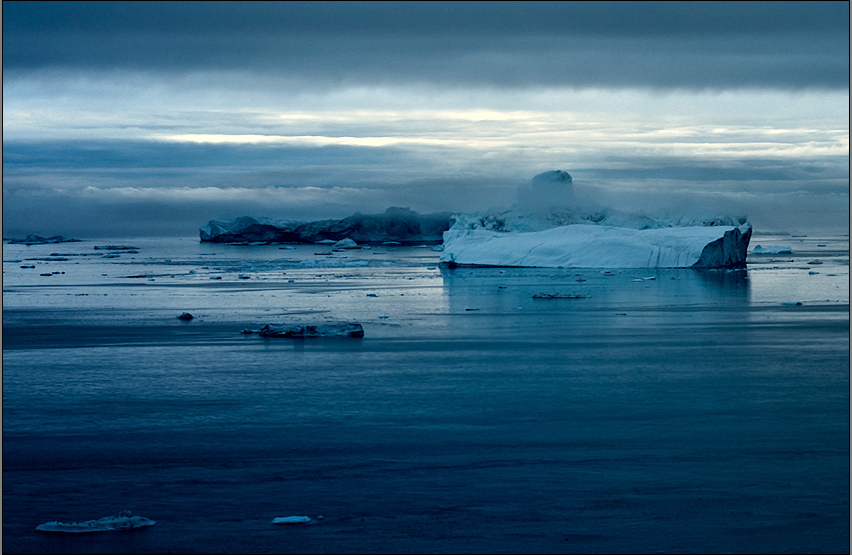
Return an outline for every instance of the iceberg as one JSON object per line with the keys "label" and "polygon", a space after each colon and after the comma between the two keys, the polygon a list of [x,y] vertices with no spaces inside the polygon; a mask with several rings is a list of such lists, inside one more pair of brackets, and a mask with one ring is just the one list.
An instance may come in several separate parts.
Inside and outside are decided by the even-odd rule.
{"label": "iceberg", "polygon": [[557,267],[568,268],[736,268],[745,266],[752,226],[743,218],[730,217],[659,219],[609,210],[594,212],[583,211],[576,204],[571,176],[562,170],[540,174],[533,178],[531,186],[521,189],[518,202],[512,209],[499,213],[453,216],[451,228],[443,234],[443,253],[440,258],[441,265],[448,266]]}
{"label": "iceberg", "polygon": [[81,242],[81,240],[73,238],[68,238],[64,236],[60,235],[49,237],[44,237],[33,234],[28,234],[24,239],[3,239],[11,244],[23,244],[27,245],[46,244],[50,244],[72,242]]}
{"label": "iceberg", "polygon": [[679,227],[639,230],[609,226],[573,224],[537,232],[498,232],[481,229],[452,229],[444,233],[444,248],[440,263],[451,266],[557,267],[574,268],[725,268],[744,267],[748,243],[752,230],[751,225],[709,227]]}
{"label": "iceberg", "polygon": [[391,242],[404,245],[442,242],[442,232],[449,230],[451,213],[420,214],[407,208],[390,207],[382,214],[375,215],[355,214],[341,220],[326,220],[310,222],[290,221],[276,221],[243,216],[228,222],[212,221],[198,230],[201,242],[230,243],[332,243],[349,239],[355,244],[386,244]]}

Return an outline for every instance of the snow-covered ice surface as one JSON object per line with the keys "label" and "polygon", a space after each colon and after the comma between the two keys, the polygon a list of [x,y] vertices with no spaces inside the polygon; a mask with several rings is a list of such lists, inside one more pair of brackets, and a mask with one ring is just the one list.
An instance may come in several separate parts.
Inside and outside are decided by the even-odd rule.
{"label": "snow-covered ice surface", "polygon": [[[561,226],[541,231],[517,232],[499,232],[481,228],[472,229],[464,222],[460,221],[444,234],[444,247],[440,262],[464,265],[515,267],[583,268],[686,268],[698,265],[731,266],[744,262],[751,229],[749,225],[733,226],[699,226],[638,229],[601,225],[578,224]],[[717,245],[719,262],[699,264],[705,251]],[[737,238],[727,241],[723,239],[732,235]]]}
{"label": "snow-covered ice surface", "polygon": [[[430,245],[331,251],[331,245],[239,246],[198,242],[198,238],[99,239],[71,244],[4,244],[3,431],[3,550],[10,553],[311,552],[632,552],[636,550],[675,552],[849,552],[849,235],[809,237],[757,232],[753,244],[792,247],[793,254],[749,254],[745,269],[444,268]],[[36,525],[113,512],[125,506],[158,522],[145,532],[127,534],[39,534]],[[364,338],[293,341],[240,333],[272,323],[316,324],[358,321]],[[307,526],[273,526],[281,515],[326,515]],[[134,246],[125,250],[97,250],[102,245]]]}

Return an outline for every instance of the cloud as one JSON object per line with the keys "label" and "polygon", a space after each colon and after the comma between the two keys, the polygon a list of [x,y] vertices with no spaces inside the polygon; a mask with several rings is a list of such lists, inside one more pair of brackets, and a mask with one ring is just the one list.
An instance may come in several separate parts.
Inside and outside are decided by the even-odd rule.
{"label": "cloud", "polygon": [[480,160],[451,151],[462,171],[452,171],[453,162],[435,168],[428,153],[391,147],[337,146],[314,147],[256,143],[170,143],[147,141],[68,141],[11,143],[4,148],[4,234],[40,233],[130,235],[137,233],[194,235],[197,228],[212,219],[230,219],[243,215],[302,220],[341,218],[356,212],[380,213],[390,206],[406,206],[423,213],[444,211],[467,212],[510,206],[518,188],[542,170],[563,169],[573,173],[577,197],[616,209],[673,215],[697,211],[749,216],[758,228],[786,229],[792,226],[843,227],[848,221],[848,156],[747,158],[736,160],[648,154],[624,155],[620,148],[601,150],[583,164],[563,165],[559,160],[534,157],[516,160]]}
{"label": "cloud", "polygon": [[137,70],[175,73],[240,70],[277,75],[312,86],[343,86],[355,84],[439,83],[456,86],[536,87],[541,86],[694,88],[764,87],[785,88],[849,88],[848,2],[779,3],[751,2],[503,2],[497,3],[455,2],[382,3],[366,2],[253,3],[245,2],[88,2],[18,3],[4,5],[4,77],[43,68],[72,68],[78,70]]}
{"label": "cloud", "polygon": [[4,231],[68,233],[88,227],[103,233],[192,233],[205,221],[247,215],[302,219],[342,217],[356,211],[379,212],[394,204],[423,212],[484,209],[514,200],[517,186],[543,170],[564,169],[574,174],[577,190],[615,205],[648,209],[705,206],[789,222],[808,205],[812,225],[848,220],[848,170],[848,3],[678,2],[373,3],[16,2],[4,4]]}

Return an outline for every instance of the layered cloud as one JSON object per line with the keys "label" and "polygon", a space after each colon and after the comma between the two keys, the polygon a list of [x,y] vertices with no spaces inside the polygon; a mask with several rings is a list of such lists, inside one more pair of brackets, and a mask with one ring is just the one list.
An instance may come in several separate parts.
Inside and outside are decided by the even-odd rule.
{"label": "layered cloud", "polygon": [[578,191],[620,208],[675,212],[696,209],[747,213],[759,227],[848,228],[848,3],[652,2],[626,3],[238,3],[4,3],[4,235],[26,232],[84,234],[193,233],[209,219],[252,215],[297,219],[345,216],[355,211],[378,212],[393,204],[423,211],[483,209],[510,201],[519,185],[541,170],[562,169],[573,173]]}

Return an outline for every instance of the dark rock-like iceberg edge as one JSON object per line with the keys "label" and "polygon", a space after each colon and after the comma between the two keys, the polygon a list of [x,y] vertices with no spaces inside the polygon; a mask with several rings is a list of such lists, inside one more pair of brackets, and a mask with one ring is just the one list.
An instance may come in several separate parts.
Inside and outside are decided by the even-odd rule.
{"label": "dark rock-like iceberg edge", "polygon": [[752,228],[750,224],[744,232],[738,227],[724,233],[722,237],[706,245],[702,251],[698,261],[691,267],[696,269],[713,268],[745,268],[748,246],[752,233]]}
{"label": "dark rock-like iceberg edge", "polygon": [[328,220],[309,222],[273,222],[260,221],[247,216],[238,218],[230,222],[211,221],[199,230],[200,240],[204,242],[225,243],[317,243],[323,241],[338,241],[348,238],[360,244],[380,244],[394,241],[402,245],[423,244],[440,244],[443,240],[443,232],[449,229],[452,212],[421,215],[407,208],[389,208],[383,214],[375,215],[356,214],[340,220]]}

